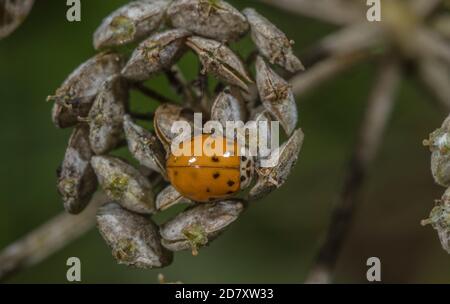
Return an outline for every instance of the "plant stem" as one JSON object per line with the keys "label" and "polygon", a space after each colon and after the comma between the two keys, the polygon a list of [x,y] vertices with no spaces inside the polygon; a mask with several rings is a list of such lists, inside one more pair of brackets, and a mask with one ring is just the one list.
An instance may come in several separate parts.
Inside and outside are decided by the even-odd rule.
{"label": "plant stem", "polygon": [[400,79],[400,73],[399,64],[393,63],[390,59],[385,62],[381,66],[375,83],[369,98],[366,112],[359,130],[359,136],[347,169],[347,172],[341,192],[340,196],[334,207],[324,242],[319,251],[314,264],[306,280],[307,283],[327,283],[331,282],[336,263],[341,249],[349,231],[356,207],[360,204],[360,195],[369,167],[374,159],[378,150],[394,104],[396,92]]}
{"label": "plant stem", "polygon": [[194,100],[194,95],[187,82],[181,70],[176,66],[172,66],[170,69],[166,69],[165,74],[170,84],[176,93],[184,99],[183,103],[191,104]]}
{"label": "plant stem", "polygon": [[425,87],[433,96],[437,100],[444,110],[450,110],[450,71],[449,67],[445,65],[440,61],[430,58],[428,59],[422,59],[418,64],[418,75],[421,81]]}
{"label": "plant stem", "polygon": [[319,20],[337,25],[344,25],[355,22],[360,21],[365,15],[364,11],[350,1],[334,0],[333,1],[329,0],[262,0],[264,3],[281,8],[287,11],[297,13],[305,16],[314,18]]}
{"label": "plant stem", "polygon": [[0,252],[0,281],[4,281],[10,276],[24,268],[26,268],[37,264],[62,248],[66,245],[84,234],[95,225],[95,215],[98,207],[108,200],[102,193],[96,193],[86,209],[80,215],[71,215],[65,212],[61,213],[20,239],[9,245]]}
{"label": "plant stem", "polygon": [[290,80],[293,90],[296,95],[303,94],[321,84],[327,80],[348,69],[366,59],[370,58],[369,54],[362,52],[358,52],[340,56],[336,56],[328,58],[316,64],[310,68],[307,68],[306,72],[301,73],[294,77]]}
{"label": "plant stem", "polygon": [[133,86],[136,89],[146,96],[151,98],[159,102],[164,103],[176,103],[167,97],[165,96],[164,96],[157,92],[145,86],[144,84],[140,83],[134,83]]}

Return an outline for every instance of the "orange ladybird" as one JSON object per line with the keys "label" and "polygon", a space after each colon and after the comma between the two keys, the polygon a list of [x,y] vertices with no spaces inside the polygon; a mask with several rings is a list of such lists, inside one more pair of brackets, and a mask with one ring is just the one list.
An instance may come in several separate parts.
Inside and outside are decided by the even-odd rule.
{"label": "orange ladybird", "polygon": [[[179,150],[188,149],[180,156],[176,156],[182,153],[171,153],[167,161],[167,172],[169,180],[176,190],[185,197],[198,202],[208,202],[226,198],[235,194],[249,185],[253,171],[253,163],[250,157],[242,156],[238,156],[238,145],[236,141],[227,140],[225,137],[203,134],[184,142],[179,145]],[[194,154],[196,142],[200,144],[199,149],[199,153]],[[216,149],[216,144],[222,144],[223,151]]]}

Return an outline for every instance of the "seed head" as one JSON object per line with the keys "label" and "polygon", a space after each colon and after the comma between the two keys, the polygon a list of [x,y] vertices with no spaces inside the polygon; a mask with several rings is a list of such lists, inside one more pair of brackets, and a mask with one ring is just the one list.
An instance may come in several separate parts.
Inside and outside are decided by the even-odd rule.
{"label": "seed head", "polygon": [[[117,53],[110,51],[100,53],[79,66],[49,98],[55,101],[51,117],[58,128],[75,127],[58,176],[58,188],[68,212],[79,213],[85,207],[98,185],[112,201],[98,209],[98,228],[119,263],[142,268],[164,267],[173,260],[170,251],[189,250],[196,256],[200,247],[206,246],[238,218],[249,200],[259,199],[284,184],[295,163],[303,141],[303,133],[297,126],[297,109],[292,90],[286,81],[272,70],[263,57],[291,72],[302,68],[300,61],[293,55],[291,43],[281,31],[252,9],[244,10],[245,16],[223,0],[135,0],[121,7],[105,18],[94,34],[94,49],[116,49]],[[194,201],[186,197],[192,189],[175,188],[176,183],[166,172],[173,142],[181,133],[173,128],[175,122],[183,122],[190,127],[191,135],[203,133],[204,124],[209,120],[216,122],[215,133],[227,127],[227,121],[245,124],[244,130],[236,130],[235,134],[222,134],[227,146],[249,151],[251,133],[260,122],[279,121],[289,138],[280,148],[256,149],[251,157],[236,157],[232,167],[228,167],[215,156],[206,160],[220,167],[204,168],[215,171],[200,181],[208,203]],[[146,82],[154,76],[165,77],[182,102],[175,102],[153,88],[146,87]],[[191,52],[199,58],[199,72],[196,79],[187,79],[178,64],[186,52]],[[250,29],[257,49],[245,61],[231,44],[248,33]],[[132,90],[138,90],[159,104],[153,113],[135,112]],[[162,212],[177,204],[186,204],[187,208],[159,227],[149,218],[155,213]],[[221,174],[215,170],[229,170],[234,177],[224,181],[227,199],[216,197],[210,187]],[[126,141],[128,153],[140,164],[137,169],[128,161],[109,154],[123,146]],[[128,58],[119,54],[126,45],[138,45]],[[270,160],[270,152],[279,156],[279,162],[268,168],[262,163]],[[258,135],[257,141],[269,143],[274,135],[267,127],[267,136]],[[179,169],[198,170],[204,165],[189,164]],[[218,82],[214,90],[209,82],[210,76],[215,77]],[[200,124],[194,121],[199,111],[203,118]],[[250,187],[246,200],[236,197],[244,197],[246,187]],[[153,130],[147,128],[146,122],[153,122]],[[256,124],[246,124],[249,119],[255,120]],[[251,72],[256,64],[256,76]],[[183,179],[189,175],[179,174]]]}

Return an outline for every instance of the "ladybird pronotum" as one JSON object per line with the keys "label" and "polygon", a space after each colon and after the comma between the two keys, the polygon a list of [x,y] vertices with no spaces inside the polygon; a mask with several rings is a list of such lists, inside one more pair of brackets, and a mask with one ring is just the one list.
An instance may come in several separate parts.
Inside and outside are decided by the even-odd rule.
{"label": "ladybird pronotum", "polygon": [[[249,158],[244,156],[240,157],[237,152],[239,147],[236,141],[230,141],[223,137],[218,137],[214,138],[210,135],[203,134],[181,143],[178,149],[184,149],[186,144],[191,146],[190,155],[175,156],[176,153],[171,153],[167,161],[167,169],[168,177],[172,185],[184,196],[194,201],[201,202],[208,202],[232,196],[247,185],[251,172],[249,162]],[[201,153],[198,157],[193,154],[196,138],[201,142]],[[215,154],[215,143],[223,144],[223,153],[219,155]]]}

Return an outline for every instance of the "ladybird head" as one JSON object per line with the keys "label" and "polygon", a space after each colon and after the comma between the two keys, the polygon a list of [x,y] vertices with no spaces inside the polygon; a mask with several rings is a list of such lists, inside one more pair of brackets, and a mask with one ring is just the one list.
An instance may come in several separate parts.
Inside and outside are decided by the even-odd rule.
{"label": "ladybird head", "polygon": [[254,171],[254,161],[252,157],[243,155],[245,156],[240,156],[240,189],[246,189],[250,184],[251,183]]}

